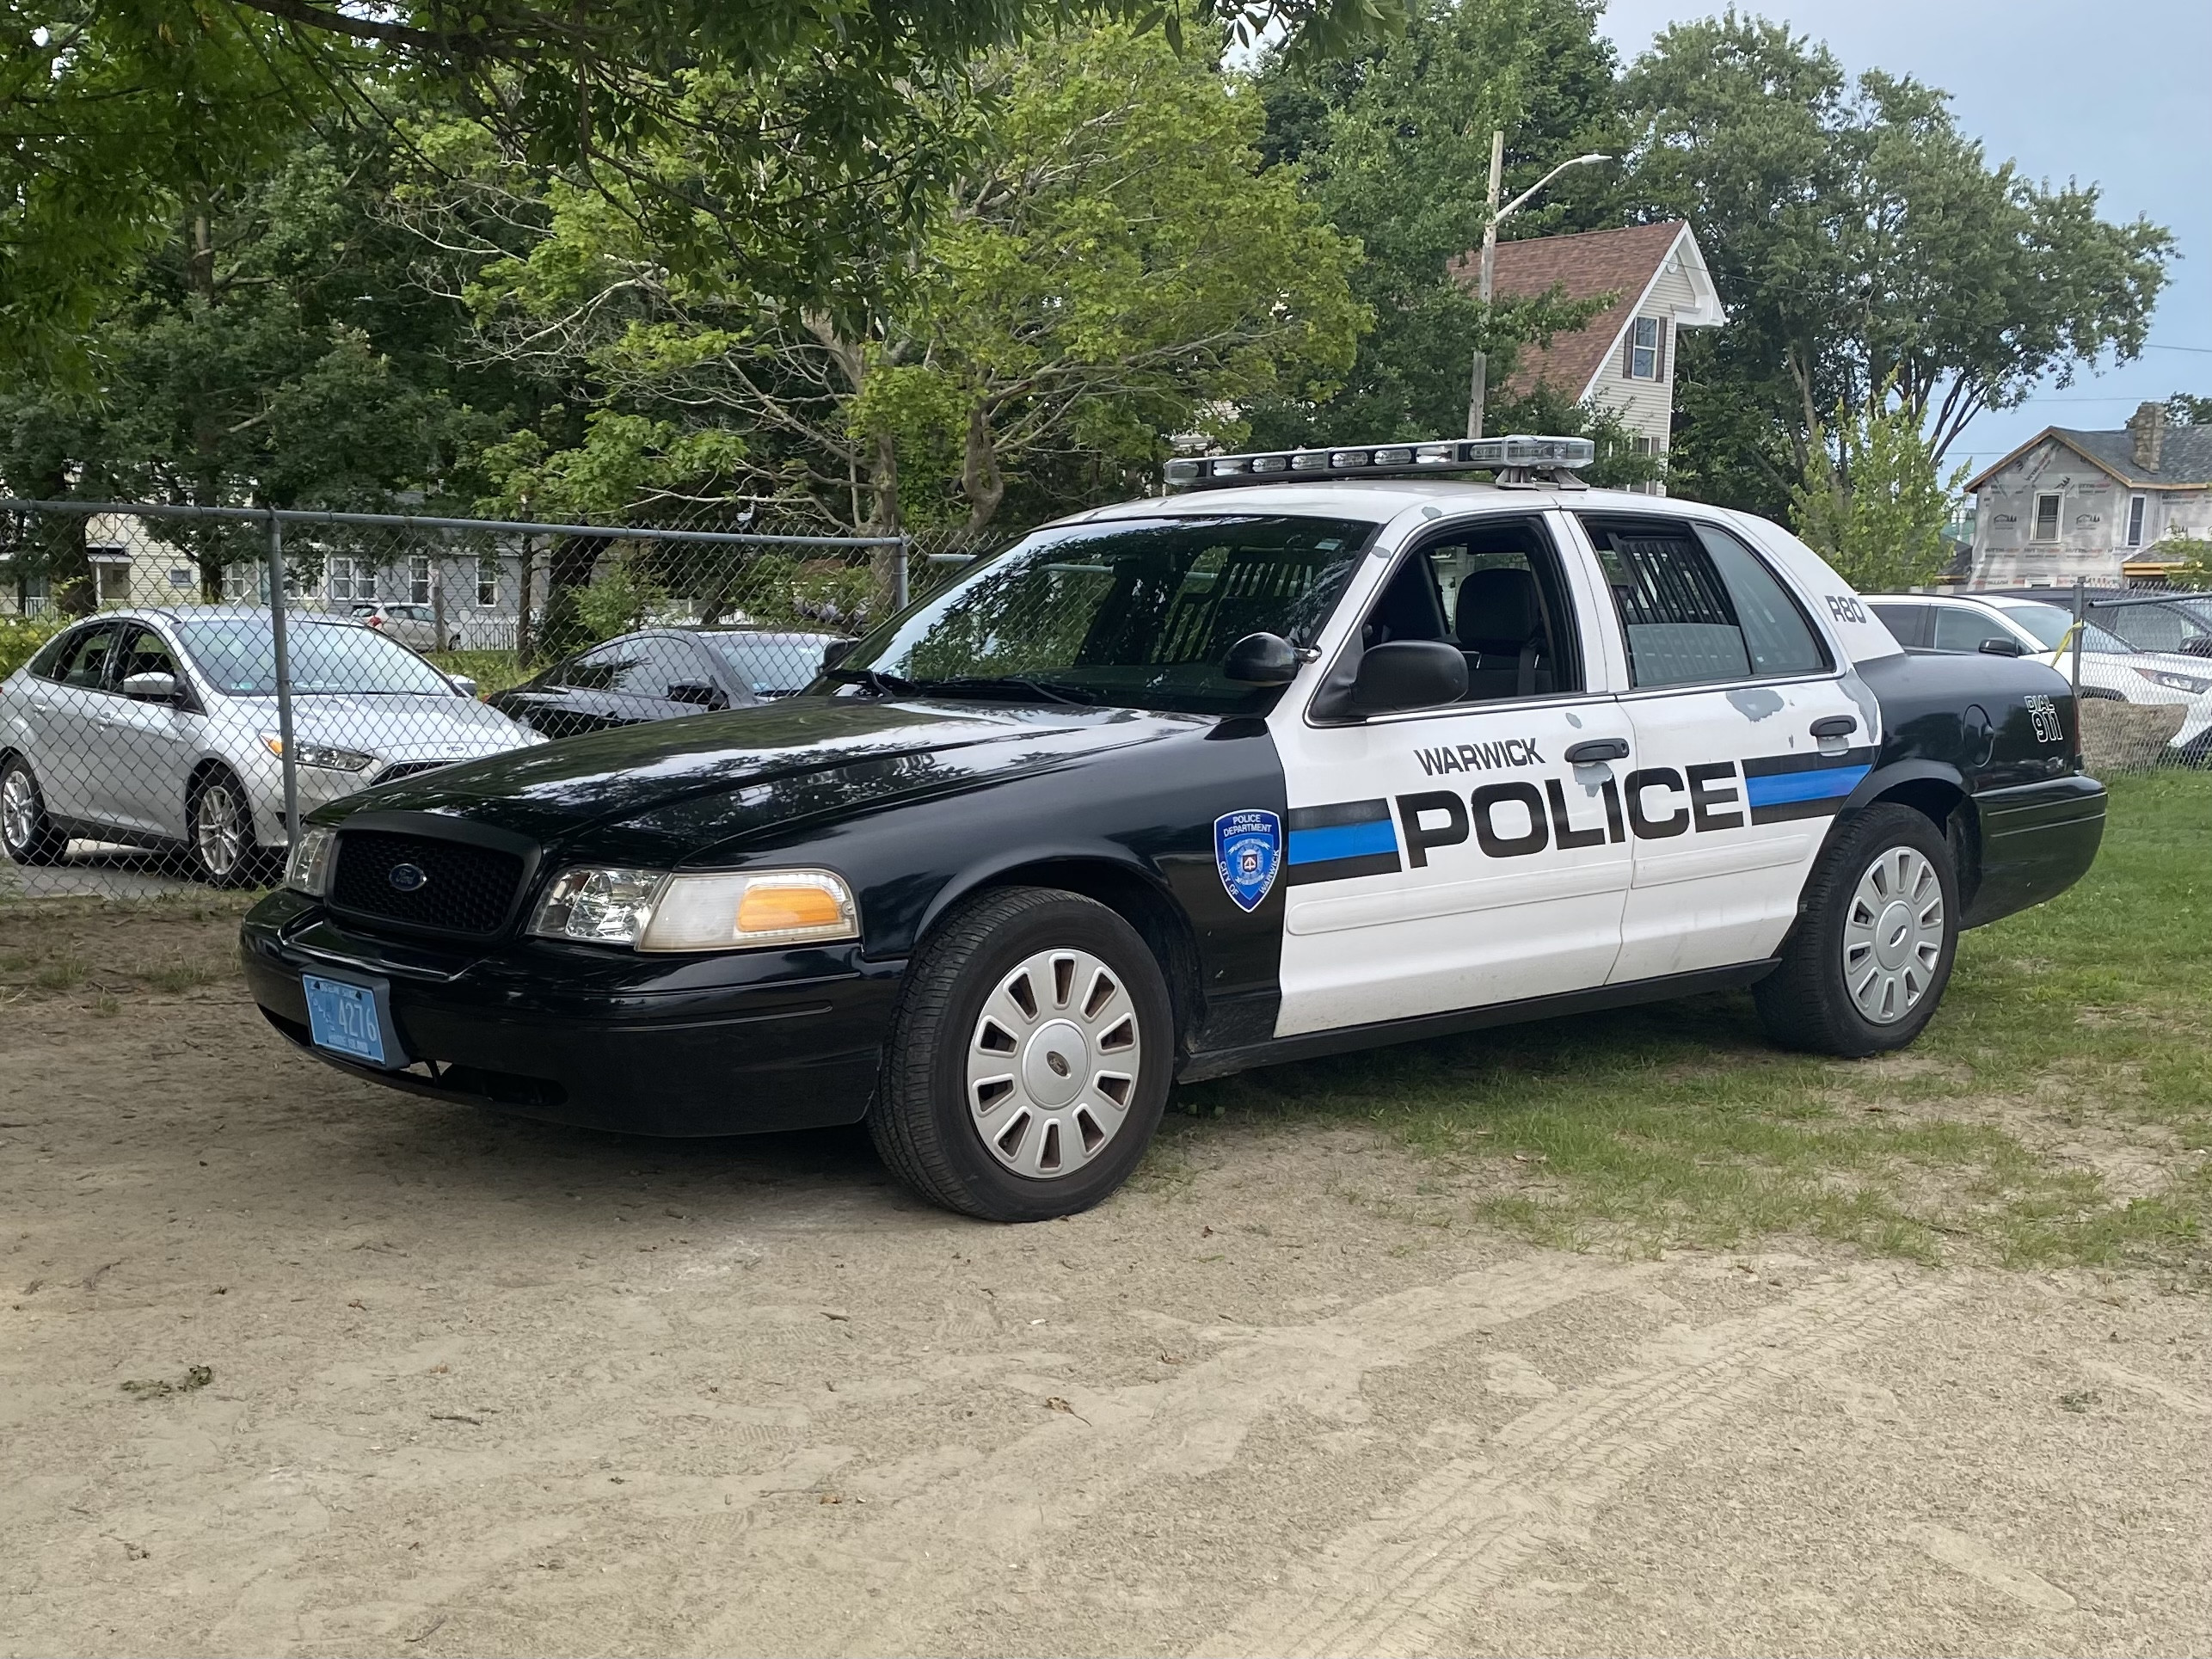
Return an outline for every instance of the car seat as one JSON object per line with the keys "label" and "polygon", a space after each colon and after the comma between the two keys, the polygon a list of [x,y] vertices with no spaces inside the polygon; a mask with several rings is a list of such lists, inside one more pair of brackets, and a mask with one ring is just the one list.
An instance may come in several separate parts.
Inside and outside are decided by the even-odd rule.
{"label": "car seat", "polygon": [[1548,633],[1533,574],[1527,568],[1504,567],[1482,569],[1470,574],[1459,588],[1455,632],[1467,663],[1470,700],[1530,696],[1555,689]]}

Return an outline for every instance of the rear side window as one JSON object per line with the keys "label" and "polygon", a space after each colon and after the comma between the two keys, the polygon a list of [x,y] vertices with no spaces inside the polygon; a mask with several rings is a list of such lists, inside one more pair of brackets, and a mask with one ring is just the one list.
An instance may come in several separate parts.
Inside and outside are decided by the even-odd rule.
{"label": "rear side window", "polygon": [[1650,687],[1822,673],[1833,667],[1828,652],[1797,602],[1757,556],[1735,538],[1713,527],[1674,520],[1587,519],[1583,525],[1595,547],[1623,628],[1636,686]]}
{"label": "rear side window", "polygon": [[1964,606],[1944,605],[1936,608],[1933,648],[1941,653],[1977,653],[1985,641],[2012,639],[2009,630],[1998,622],[1978,611]]}
{"label": "rear side window", "polygon": [[51,677],[67,685],[96,689],[101,685],[117,630],[114,624],[98,624],[68,637],[66,648],[55,665],[55,671]]}
{"label": "rear side window", "polygon": [[28,666],[28,672],[34,677],[51,680],[59,679],[59,665],[64,654],[71,648],[79,636],[71,633],[64,633],[56,636],[41,648],[33,657]]}

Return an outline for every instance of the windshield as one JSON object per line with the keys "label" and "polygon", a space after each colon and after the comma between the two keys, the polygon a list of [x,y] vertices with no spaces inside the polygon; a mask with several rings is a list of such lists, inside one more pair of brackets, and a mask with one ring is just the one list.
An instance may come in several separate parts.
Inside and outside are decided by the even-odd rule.
{"label": "windshield", "polygon": [[973,682],[1019,681],[1007,691],[1190,712],[1251,712],[1270,704],[1280,691],[1227,680],[1219,671],[1231,644],[1252,632],[1274,632],[1299,645],[1310,643],[1327,618],[1379,525],[1370,521],[1287,516],[1223,515],[1115,521],[1042,531],[912,612],[866,638],[839,664],[839,675],[863,669],[926,690],[986,691]]}
{"label": "windshield", "polygon": [[826,636],[721,633],[703,635],[703,638],[736,678],[757,696],[795,691],[813,680],[821,671],[824,648],[834,636]]}
{"label": "windshield", "polygon": [[[454,687],[427,663],[382,635],[360,626],[292,619],[287,630],[288,653],[293,692],[457,696]],[[200,673],[222,694],[237,696],[274,696],[276,688],[273,628],[266,618],[193,618],[178,621],[175,629]]]}
{"label": "windshield", "polygon": [[[2074,620],[2070,611],[2055,605],[2034,601],[2000,606],[2005,616],[2039,641],[2045,650],[2056,650],[2066,639]],[[2132,654],[2137,648],[2093,623],[2085,624],[2082,643],[2084,651],[2105,654]]]}

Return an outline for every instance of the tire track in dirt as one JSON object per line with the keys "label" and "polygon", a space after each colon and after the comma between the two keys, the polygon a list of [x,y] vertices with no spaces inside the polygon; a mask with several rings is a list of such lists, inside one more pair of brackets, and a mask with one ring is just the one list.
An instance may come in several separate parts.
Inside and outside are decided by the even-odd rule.
{"label": "tire track in dirt", "polygon": [[[1365,1419],[1361,1383],[1369,1370],[1407,1363],[1441,1346],[1586,1298],[1639,1284],[1654,1269],[1545,1253],[1385,1296],[1329,1318],[1300,1325],[1191,1330],[1191,1336],[1229,1341],[1221,1351],[1166,1381],[1090,1392],[1054,1379],[1071,1407],[972,1466],[896,1494],[860,1515],[841,1509],[833,1539],[809,1527],[751,1531],[730,1576],[755,1586],[821,1582],[825,1572],[867,1593],[839,1598],[758,1594],[714,1620],[684,1645],[694,1651],[894,1652],[931,1649],[930,1632],[975,1597],[990,1592],[997,1571],[1064,1528],[1151,1480],[1201,1476],[1229,1465],[1253,1428],[1270,1414],[1293,1407],[1340,1423]],[[1015,1367],[1002,1381],[1025,1386]]]}
{"label": "tire track in dirt", "polygon": [[1804,1291],[1767,1310],[1648,1343],[1637,1363],[1544,1402],[1507,1425],[1489,1442],[1488,1456],[1456,1459],[1410,1489],[1398,1503],[1343,1533],[1294,1574],[1291,1583],[1256,1601],[1229,1628],[1195,1650],[1199,1655],[1422,1655],[1465,1647],[1465,1631],[1490,1592],[1555,1535],[1582,1527],[1597,1504],[1651,1461],[1766,1392],[1788,1374],[1815,1367],[1888,1327],[1920,1317],[1941,1298],[1935,1289],[1903,1287],[1891,1272],[1870,1269]]}

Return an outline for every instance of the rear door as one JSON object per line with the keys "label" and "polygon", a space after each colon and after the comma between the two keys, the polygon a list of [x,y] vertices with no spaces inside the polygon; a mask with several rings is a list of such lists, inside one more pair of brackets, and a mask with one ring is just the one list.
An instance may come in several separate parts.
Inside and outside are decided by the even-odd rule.
{"label": "rear door", "polygon": [[32,684],[28,693],[35,742],[32,760],[49,815],[81,820],[100,819],[98,807],[111,790],[114,758],[95,724],[107,697],[101,687],[120,624],[105,620],[88,625],[74,635],[55,665],[52,680]]}
{"label": "rear door", "polygon": [[1685,514],[1590,513],[1576,515],[1595,557],[1626,648],[1630,684],[1622,702],[1634,728],[1635,758],[1621,788],[1634,860],[1613,981],[1634,981],[1761,960],[1773,954],[1794,920],[1800,892],[1833,816],[1874,760],[1873,699],[1858,696],[1809,608],[1757,552],[1723,525]]}
{"label": "rear door", "polygon": [[1437,528],[1406,553],[1361,618],[1364,643],[1423,638],[1454,643],[1470,664],[1467,698],[1437,709],[1328,722],[1287,704],[1270,722],[1284,765],[1288,804],[1280,1036],[1532,999],[1604,984],[1617,955],[1631,865],[1615,759],[1577,765],[1566,758],[1575,746],[1603,742],[1625,755],[1631,722],[1602,680],[1604,656],[1586,630],[1593,594],[1560,556],[1557,515],[1528,511]]}

